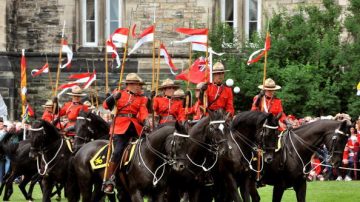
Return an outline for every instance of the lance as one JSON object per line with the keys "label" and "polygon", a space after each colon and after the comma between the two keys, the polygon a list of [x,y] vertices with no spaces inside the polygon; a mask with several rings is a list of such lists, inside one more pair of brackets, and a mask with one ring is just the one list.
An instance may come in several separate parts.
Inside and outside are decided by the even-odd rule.
{"label": "lance", "polygon": [[[190,42],[189,45],[189,64],[187,80],[187,85],[186,90],[189,91],[190,74],[190,70],[192,63],[192,42]],[[190,100],[189,96],[186,96],[185,105],[186,105],[185,108],[185,116],[187,117],[188,112],[188,108]]]}
{"label": "lance", "polygon": [[46,59],[46,63],[48,66],[48,72],[49,80],[52,92],[53,94],[54,92],[54,88],[51,75],[50,66],[49,66],[47,54],[45,52]]}
{"label": "lance", "polygon": [[160,77],[160,61],[161,47],[160,48],[161,44],[161,42],[162,41],[158,40],[159,45],[158,54],[158,59],[156,67],[157,68],[156,79],[155,77],[156,81],[156,90],[155,88],[156,92],[156,96],[158,93],[158,88]]}
{"label": "lance", "polygon": [[59,54],[58,65],[57,70],[56,81],[55,90],[53,96],[56,96],[57,94],[59,81],[60,73],[61,62],[62,56],[62,48],[64,41],[64,33],[65,29],[66,21],[64,21],[62,32],[60,46]]}

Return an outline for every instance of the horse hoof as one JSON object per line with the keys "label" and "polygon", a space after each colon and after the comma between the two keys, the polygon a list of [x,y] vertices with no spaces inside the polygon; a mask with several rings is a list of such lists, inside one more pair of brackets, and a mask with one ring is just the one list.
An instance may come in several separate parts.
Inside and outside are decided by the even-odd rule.
{"label": "horse hoof", "polygon": [[56,197],[56,199],[54,200],[61,201],[61,197]]}

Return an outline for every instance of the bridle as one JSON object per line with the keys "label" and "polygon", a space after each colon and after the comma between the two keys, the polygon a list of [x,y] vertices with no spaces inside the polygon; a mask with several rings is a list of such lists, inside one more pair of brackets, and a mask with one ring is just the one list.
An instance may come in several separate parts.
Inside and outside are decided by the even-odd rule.
{"label": "bridle", "polygon": [[[37,163],[37,167],[38,173],[42,176],[43,176],[47,173],[49,166],[56,158],[59,154],[63,145],[65,139],[61,138],[61,142],[60,145],[55,154],[49,161],[46,161],[45,156],[47,150],[43,146],[43,142],[45,141],[42,141],[41,149],[37,150],[38,154],[42,155],[41,156],[41,160],[44,164],[44,167],[43,172],[41,172],[39,160],[39,155],[37,155],[36,159]],[[46,133],[44,127],[39,127],[41,128],[30,128],[27,130],[35,132],[43,131],[41,135],[43,140]],[[31,146],[31,150],[35,150],[35,148]]]}
{"label": "bridle", "polygon": [[[215,160],[214,161],[209,167],[205,167],[206,162],[207,160],[205,156],[203,163],[199,164],[193,161],[187,153],[186,155],[187,157],[190,162],[194,165],[201,168],[206,172],[212,169],[216,164],[218,160],[219,152],[219,145],[227,142],[227,139],[222,139],[219,141],[213,141],[213,143],[211,144],[206,143],[195,139],[196,138],[189,137],[190,140],[196,144],[203,148],[207,151],[215,156]],[[219,124],[218,128],[224,135],[224,131],[225,127],[224,125],[226,122],[226,120],[216,120],[214,121],[210,121],[208,126],[212,127],[213,124]],[[208,129],[209,131],[209,133],[213,133],[212,129]]]}
{"label": "bridle", "polygon": [[266,139],[267,134],[269,134],[269,132],[267,133],[268,130],[274,131],[275,134],[278,130],[279,126],[272,126],[268,125],[268,119],[265,119],[264,123],[260,129],[260,132],[257,132],[257,137],[259,134],[260,138],[260,142],[258,143],[258,147],[264,152],[271,150],[275,150],[276,148],[275,146],[271,147],[270,147],[265,144],[266,142],[265,137]]}
{"label": "bridle", "polygon": [[[95,131],[89,126],[92,120],[91,119],[91,118],[79,116],[78,115],[77,120],[85,120],[85,121],[87,125],[87,129],[93,136],[95,133]],[[79,147],[87,143],[88,142],[93,141],[93,138],[92,137],[87,135],[88,136],[83,137],[78,135],[78,133],[75,133],[77,134],[73,137],[77,139],[83,140],[83,143],[77,146],[79,146]]]}
{"label": "bridle", "polygon": [[[156,149],[150,144],[149,138],[150,137],[146,136],[146,144],[149,150],[156,156],[164,162],[156,168],[154,172],[148,167],[143,158],[141,151],[141,147],[143,139],[143,138],[139,141],[137,146],[138,148],[138,153],[141,161],[144,166],[153,177],[153,185],[155,186],[161,179],[164,175],[165,171],[165,166],[168,165],[172,165],[179,159],[177,158],[176,157],[176,153],[174,154],[175,158],[172,158],[173,155],[171,155],[172,151],[171,150],[170,155],[168,155],[164,154]],[[176,131],[172,134],[174,138],[172,141],[174,141],[175,137],[181,137],[186,138],[190,137],[186,134],[182,134],[178,133]],[[176,142],[172,142],[172,147],[175,146],[176,148]],[[160,170],[162,172],[158,178],[157,175]]]}

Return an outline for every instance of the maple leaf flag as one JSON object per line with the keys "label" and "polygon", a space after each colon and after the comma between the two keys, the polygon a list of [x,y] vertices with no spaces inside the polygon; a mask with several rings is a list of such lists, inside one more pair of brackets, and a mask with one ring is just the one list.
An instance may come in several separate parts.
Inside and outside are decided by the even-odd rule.
{"label": "maple leaf flag", "polygon": [[128,54],[129,55],[130,55],[136,50],[143,44],[149,42],[154,41],[154,32],[155,30],[153,25],[149,27],[142,32],[139,37],[140,38],[136,43],[132,49]]}
{"label": "maple leaf flag", "polygon": [[117,29],[113,32],[111,36],[111,40],[116,43],[127,43],[128,39],[129,29],[127,28],[119,28]]}
{"label": "maple leaf flag", "polygon": [[[247,62],[247,65],[249,65],[253,63],[258,62],[265,54],[269,49],[270,51],[270,44],[271,44],[270,40],[270,36],[269,32],[267,32],[264,48],[262,49],[260,49],[252,53],[249,58]],[[254,58],[252,57],[257,56]]]}
{"label": "maple leaf flag", "polygon": [[31,75],[34,77],[35,77],[43,73],[48,73],[49,71],[49,66],[47,62],[44,66],[39,69],[34,69],[31,71]]}
{"label": "maple leaf flag", "polygon": [[[192,83],[197,84],[201,82],[206,82],[206,77],[205,73],[209,70],[206,70],[206,62],[205,58],[201,57],[194,61],[190,68],[185,70],[175,77],[176,80],[181,80],[188,81],[188,80]],[[190,70],[190,74],[189,72]]]}
{"label": "maple leaf flag", "polygon": [[160,55],[164,57],[165,61],[170,68],[169,68],[172,74],[175,75],[177,74],[173,71],[177,71],[179,69],[177,68],[176,68],[172,61],[172,60],[165,47],[163,44],[160,44]]}
{"label": "maple leaf flag", "polygon": [[70,67],[71,62],[73,57],[73,53],[66,40],[64,40],[63,43],[62,48],[62,52],[67,54],[67,63],[66,63],[60,67],[62,69],[66,67]]}
{"label": "maple leaf flag", "polygon": [[177,32],[185,34],[190,36],[180,41],[176,41],[173,43],[181,43],[192,42],[205,43],[205,45],[208,41],[208,29],[201,29],[183,28],[177,28],[176,31]]}
{"label": "maple leaf flag", "polygon": [[120,62],[120,58],[117,52],[115,44],[110,40],[107,40],[106,43],[106,51],[109,53],[113,53],[112,56],[112,58],[115,58],[117,63],[116,69],[117,68],[119,68],[121,64]]}

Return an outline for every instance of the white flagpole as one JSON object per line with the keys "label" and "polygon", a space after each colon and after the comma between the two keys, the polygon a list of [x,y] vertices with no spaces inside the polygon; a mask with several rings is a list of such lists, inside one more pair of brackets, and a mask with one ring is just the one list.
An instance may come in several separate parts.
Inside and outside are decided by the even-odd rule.
{"label": "white flagpole", "polygon": [[213,54],[211,46],[210,48],[206,47],[210,50],[209,51],[210,56],[209,54],[210,67],[209,65],[210,69],[210,83],[214,82],[213,81],[212,69],[213,63]]}

